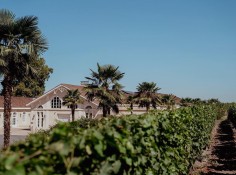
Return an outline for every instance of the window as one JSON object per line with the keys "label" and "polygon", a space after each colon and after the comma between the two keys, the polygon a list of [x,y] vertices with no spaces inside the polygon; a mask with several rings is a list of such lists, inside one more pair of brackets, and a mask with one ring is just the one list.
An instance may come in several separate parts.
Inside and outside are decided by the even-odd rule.
{"label": "window", "polygon": [[12,115],[12,119],[11,122],[12,126],[16,126],[16,116],[17,118],[16,114],[17,115],[15,111]]}
{"label": "window", "polygon": [[43,112],[37,112],[37,125],[39,129],[40,127],[43,128],[44,124],[44,117]]}
{"label": "window", "polygon": [[40,124],[40,112],[37,112],[38,116],[37,120],[38,118],[38,121],[37,123],[39,128]]}
{"label": "window", "polygon": [[44,123],[44,117],[42,112],[41,119],[41,126],[43,129]]}
{"label": "window", "polygon": [[24,111],[22,117],[22,122],[25,123],[26,121],[26,113]]}
{"label": "window", "polygon": [[92,113],[92,107],[91,106],[87,106],[85,109],[86,118],[92,118],[93,114]]}
{"label": "window", "polygon": [[51,102],[51,108],[61,108],[61,101],[59,97],[54,97]]}

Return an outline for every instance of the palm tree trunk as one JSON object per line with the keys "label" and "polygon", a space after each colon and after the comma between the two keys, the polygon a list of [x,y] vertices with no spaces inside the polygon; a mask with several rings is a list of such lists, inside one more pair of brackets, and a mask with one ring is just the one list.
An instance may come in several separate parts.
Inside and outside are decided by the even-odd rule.
{"label": "palm tree trunk", "polygon": [[107,115],[107,110],[106,106],[104,106],[102,107],[103,111],[103,117],[106,117]]}
{"label": "palm tree trunk", "polygon": [[73,105],[71,109],[72,111],[72,122],[74,122],[75,118],[74,117],[75,113],[75,109]]}
{"label": "palm tree trunk", "polygon": [[131,103],[130,107],[131,111],[131,116],[133,113],[133,103]]}
{"label": "palm tree trunk", "polygon": [[148,112],[150,108],[150,105],[147,105],[146,108],[146,112]]}
{"label": "palm tree trunk", "polygon": [[10,142],[10,131],[11,125],[10,127],[11,110],[11,104],[12,88],[12,82],[10,77],[8,76],[6,76],[2,83],[3,87],[4,104],[4,147],[5,149],[9,146]]}

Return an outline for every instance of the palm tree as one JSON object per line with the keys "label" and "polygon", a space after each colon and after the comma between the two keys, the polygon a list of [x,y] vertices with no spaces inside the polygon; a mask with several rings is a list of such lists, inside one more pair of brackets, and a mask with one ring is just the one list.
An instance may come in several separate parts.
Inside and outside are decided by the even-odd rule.
{"label": "palm tree", "polygon": [[172,109],[176,102],[175,99],[176,101],[176,96],[175,96],[171,94],[167,94],[169,95],[164,95],[161,100],[163,104],[165,104],[167,107],[167,109]]}
{"label": "palm tree", "polygon": [[127,103],[130,104],[129,110],[130,110],[132,116],[133,112],[133,104],[135,103],[134,96],[133,95],[129,95],[127,99]]}
{"label": "palm tree", "polygon": [[122,85],[117,82],[124,76],[124,73],[122,73],[117,69],[120,67],[116,67],[112,65],[106,65],[100,66],[97,62],[97,67],[98,71],[96,72],[90,69],[92,73],[91,72],[91,77],[86,77],[86,79],[91,80],[93,83],[89,85],[85,88],[87,92],[86,94],[87,98],[92,102],[95,98],[99,100],[99,108],[102,108],[103,112],[103,116],[105,117],[110,114],[111,108],[115,113],[119,113],[119,109],[117,104],[121,104],[122,102]]}
{"label": "palm tree", "polygon": [[157,91],[161,89],[158,87],[157,87],[156,83],[152,82],[143,82],[137,86],[137,91],[138,91],[134,98],[135,98],[136,103],[139,104],[139,107],[146,107],[146,111],[148,112],[151,106],[156,109],[157,105],[161,103],[160,97],[158,96]]}
{"label": "palm tree", "polygon": [[195,98],[194,100],[193,98],[193,103],[196,105],[198,105],[202,103],[202,100],[199,98]]}
{"label": "palm tree", "polygon": [[63,97],[63,105],[67,106],[71,108],[72,120],[73,122],[74,120],[75,109],[76,109],[78,104],[83,103],[83,101],[80,95],[80,93],[78,89],[74,90],[67,90],[67,94]]}
{"label": "palm tree", "polygon": [[30,64],[34,59],[38,58],[40,54],[47,50],[47,45],[46,41],[42,36],[41,32],[38,27],[38,21],[37,17],[33,16],[27,16],[15,19],[15,15],[11,11],[7,10],[0,10],[0,73],[2,77],[2,82],[4,101],[4,148],[8,147],[10,139],[10,124],[11,106],[11,102],[12,92],[15,85],[25,77],[28,76],[36,77],[37,70]]}
{"label": "palm tree", "polygon": [[212,98],[206,101],[209,103],[212,104],[219,104],[220,102],[218,99]]}
{"label": "palm tree", "polygon": [[181,104],[181,106],[188,107],[186,106],[191,106],[193,103],[193,99],[188,97],[184,98],[182,98],[180,102]]}

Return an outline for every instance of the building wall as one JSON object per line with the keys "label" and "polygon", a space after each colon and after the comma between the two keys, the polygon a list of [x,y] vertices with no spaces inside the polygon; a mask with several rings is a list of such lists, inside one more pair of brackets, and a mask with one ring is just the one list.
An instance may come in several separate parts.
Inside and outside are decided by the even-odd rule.
{"label": "building wall", "polygon": [[[71,109],[61,104],[60,108],[52,108],[52,100],[56,97],[62,102],[63,97],[67,94],[67,90],[64,86],[59,86],[45,94],[28,104],[26,108],[12,108],[12,114],[11,118],[12,122],[12,127],[23,128],[27,128],[32,130],[30,131],[37,131],[42,129],[44,130],[48,129],[53,126],[59,122],[70,122],[72,119],[71,113]],[[93,119],[102,117],[102,110],[98,108],[98,104],[91,102],[87,101],[85,97],[81,97],[84,99],[83,103],[79,104],[75,112],[75,120],[78,120],[82,118],[93,118]],[[119,105],[119,109],[120,113],[118,115],[111,111],[111,115],[115,115],[119,116],[132,114],[130,110],[129,111],[130,105],[128,104]],[[141,114],[146,113],[146,108],[141,108],[137,105],[133,105],[133,114],[137,114],[137,115]],[[0,127],[3,127],[3,108],[0,108]],[[162,109],[159,106],[158,109]]]}
{"label": "building wall", "polygon": [[[22,128],[24,128],[29,129],[30,127],[31,113],[30,109],[17,109],[13,108],[11,114],[11,127]],[[0,127],[3,127],[4,118],[4,114],[3,109],[0,109]]]}
{"label": "building wall", "polygon": [[[67,90],[61,87],[51,92],[37,100],[31,103],[30,106],[32,109],[31,130],[36,131],[42,129],[48,129],[59,122],[68,122],[72,121],[71,109],[66,106],[62,105],[63,100],[62,100],[65,95],[67,94]],[[75,120],[77,120],[83,117],[96,118],[99,111],[96,104],[89,102],[88,102],[85,98],[83,103],[77,105],[77,109],[75,111]],[[52,108],[52,101],[55,97],[57,98],[58,97],[61,102],[61,104],[60,108]]]}
{"label": "building wall", "polygon": [[[130,115],[131,114],[130,105],[131,104],[121,104],[123,105],[119,105],[119,112],[118,116],[126,115]],[[132,113],[136,115],[140,115],[146,113],[146,107],[139,107],[139,105],[135,104],[134,103]],[[163,107],[157,106],[157,109],[161,110],[162,108]],[[151,110],[155,109],[151,107],[150,110]]]}

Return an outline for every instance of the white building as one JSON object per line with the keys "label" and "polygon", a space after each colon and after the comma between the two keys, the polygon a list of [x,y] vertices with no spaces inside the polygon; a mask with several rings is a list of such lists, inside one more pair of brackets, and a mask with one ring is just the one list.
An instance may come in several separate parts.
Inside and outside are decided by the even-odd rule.
{"label": "white building", "polygon": [[[102,116],[102,111],[98,107],[98,101],[89,102],[86,98],[85,93],[83,89],[86,86],[82,85],[60,84],[43,95],[36,98],[16,97],[12,97],[12,108],[11,123],[11,127],[20,128],[31,129],[31,131],[36,131],[42,129],[48,129],[52,126],[59,122],[67,122],[71,121],[71,109],[66,106],[62,105],[62,101],[63,97],[67,94],[67,90],[72,90],[79,89],[82,98],[84,98],[84,102],[81,104],[79,104],[75,112],[75,121],[82,117],[91,118],[98,118]],[[3,104],[3,98],[4,97],[0,96],[0,127],[3,127],[3,109],[4,111]],[[129,109],[129,105],[119,105],[120,112],[119,115],[131,114],[130,113]],[[145,108],[140,108],[136,104],[132,113],[139,114],[145,113]]]}

